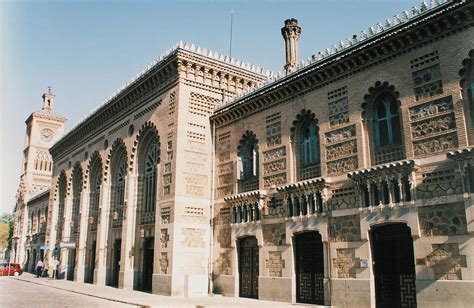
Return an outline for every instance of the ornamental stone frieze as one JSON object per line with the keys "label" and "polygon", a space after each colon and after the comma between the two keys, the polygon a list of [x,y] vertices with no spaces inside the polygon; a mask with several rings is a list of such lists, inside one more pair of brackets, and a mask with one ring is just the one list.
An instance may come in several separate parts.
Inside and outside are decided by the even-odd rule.
{"label": "ornamental stone frieze", "polygon": [[277,187],[276,190],[280,195],[283,195],[283,204],[286,209],[286,217],[318,216],[319,214],[323,215],[328,212],[327,201],[325,190],[325,180],[322,178],[315,178],[317,179],[312,179]]}
{"label": "ornamental stone frieze", "polygon": [[371,207],[388,205],[392,206],[395,204],[412,201],[415,197],[415,190],[413,173],[416,169],[415,161],[411,160],[405,160],[381,165],[366,169],[348,173],[348,177],[355,183],[360,202],[360,208],[364,208]]}
{"label": "ornamental stone frieze", "polygon": [[224,201],[231,205],[231,223],[236,224],[252,222],[260,221],[262,218],[262,212],[265,206],[264,199],[265,201],[265,194],[260,191],[252,191],[230,196],[224,198]]}

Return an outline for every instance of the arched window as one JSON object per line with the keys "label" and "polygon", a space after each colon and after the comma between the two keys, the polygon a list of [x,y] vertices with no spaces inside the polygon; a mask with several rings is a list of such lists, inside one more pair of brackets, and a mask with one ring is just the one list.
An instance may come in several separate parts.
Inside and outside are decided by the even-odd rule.
{"label": "arched window", "polygon": [[155,212],[156,197],[157,177],[157,165],[159,156],[159,152],[157,140],[155,138],[150,144],[146,152],[146,157],[144,173],[144,193],[143,212],[146,213]]}
{"label": "arched window", "polygon": [[238,169],[239,189],[240,192],[255,190],[259,189],[259,157],[258,148],[256,136],[252,131],[246,131],[246,133],[242,135],[238,148]]}
{"label": "arched window", "polygon": [[295,152],[297,157],[296,161],[298,174],[297,176],[298,180],[305,180],[311,178],[319,177],[321,175],[320,162],[320,151],[319,128],[317,125],[317,121],[315,118],[315,114],[309,110],[303,109],[297,116],[293,122],[292,133],[292,140],[296,147]]}
{"label": "arched window", "polygon": [[139,213],[140,224],[151,224],[155,222],[155,213],[157,194],[158,164],[160,160],[160,145],[156,130],[152,129],[148,129],[140,139],[139,144],[139,178],[140,178]]}
{"label": "arched window", "polygon": [[73,175],[73,191],[72,208],[71,231],[71,235],[76,234],[79,227],[79,223],[80,219],[79,215],[81,198],[82,188],[83,184],[82,169],[78,163],[74,168]]}
{"label": "arched window", "polygon": [[64,225],[64,209],[65,205],[66,193],[67,186],[65,173],[61,173],[59,180],[58,191],[58,196],[59,200],[58,205],[58,213],[57,232],[57,236],[56,241],[59,242],[62,240],[62,232]]}
{"label": "arched window", "polygon": [[98,155],[92,159],[92,162],[90,166],[90,193],[89,216],[89,224],[91,224],[91,230],[96,230],[99,217],[98,212],[99,212],[100,192],[102,181],[102,166],[101,161]]}
{"label": "arched window", "polygon": [[320,162],[320,157],[318,131],[317,127],[314,121],[310,121],[302,130],[301,140],[301,147],[300,158],[301,166],[306,166]]}
{"label": "arched window", "polygon": [[375,137],[375,144],[378,148],[390,145],[400,145],[401,143],[400,127],[399,112],[397,103],[393,97],[389,94],[384,94],[378,101],[375,110],[375,122],[374,120],[375,129],[374,133]]}
{"label": "arched window", "polygon": [[395,91],[394,86],[390,86],[387,81],[382,83],[378,81],[374,87],[369,88],[369,93],[363,97],[365,101],[362,105],[363,113],[363,117],[368,135],[372,159],[372,163],[377,165],[393,161],[401,160],[405,158],[404,148],[402,143],[403,137],[403,133],[401,126],[400,102],[398,99],[399,93]]}
{"label": "arched window", "polygon": [[111,203],[112,225],[115,227],[120,227],[122,224],[124,204],[125,190],[125,180],[127,172],[127,159],[125,151],[122,146],[116,151],[112,161],[112,194]]}

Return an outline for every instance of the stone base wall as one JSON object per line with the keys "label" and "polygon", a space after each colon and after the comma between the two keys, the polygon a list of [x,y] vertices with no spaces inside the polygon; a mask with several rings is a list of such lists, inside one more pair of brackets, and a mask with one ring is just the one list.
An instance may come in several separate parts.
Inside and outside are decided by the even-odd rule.
{"label": "stone base wall", "polygon": [[441,308],[452,307],[460,308],[465,307],[472,307],[474,300],[474,281],[443,281],[417,280],[416,284],[417,292],[417,302],[419,307]]}
{"label": "stone base wall", "polygon": [[371,303],[370,280],[366,279],[332,279],[331,284],[332,295],[331,296],[331,305],[343,308],[345,307],[349,308],[366,307],[370,307]]}

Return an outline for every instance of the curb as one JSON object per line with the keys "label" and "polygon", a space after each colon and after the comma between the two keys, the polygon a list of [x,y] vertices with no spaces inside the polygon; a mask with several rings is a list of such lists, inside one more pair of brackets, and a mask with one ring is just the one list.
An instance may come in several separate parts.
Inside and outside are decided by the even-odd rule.
{"label": "curb", "polygon": [[72,290],[60,287],[42,283],[39,283],[17,277],[16,280],[17,280],[28,283],[39,285],[56,289],[73,293],[87,296],[104,300],[125,304],[132,305],[143,308],[151,308],[151,306],[147,305],[138,304],[133,302],[129,302],[117,299],[96,295],[91,294]]}

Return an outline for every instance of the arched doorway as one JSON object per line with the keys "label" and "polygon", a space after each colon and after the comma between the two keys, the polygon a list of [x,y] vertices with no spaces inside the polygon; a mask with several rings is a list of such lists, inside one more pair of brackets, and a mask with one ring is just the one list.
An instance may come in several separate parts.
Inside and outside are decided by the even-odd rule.
{"label": "arched doorway", "polygon": [[[87,283],[91,283],[91,285],[94,281],[94,273],[96,258],[96,241],[92,239],[92,243],[87,251],[86,260],[85,278],[84,282]],[[94,235],[95,237],[95,232]]]}
{"label": "arched doorway", "polygon": [[258,298],[258,287],[259,265],[259,252],[257,240],[255,237],[248,237],[240,240],[239,243],[239,294],[240,297],[254,298]]}
{"label": "arched doorway", "polygon": [[76,261],[76,248],[74,248],[68,250],[68,259],[67,276],[67,280],[73,281],[74,279],[74,272]]}
{"label": "arched doorway", "polygon": [[114,287],[118,287],[119,279],[120,264],[121,252],[121,239],[116,239],[114,243],[113,250],[111,276],[111,280],[110,285]]}
{"label": "arched doorway", "polygon": [[152,282],[154,254],[154,237],[147,237],[144,242],[143,262],[142,277],[142,286],[141,290],[147,292],[152,292]]}
{"label": "arched doorway", "polygon": [[295,236],[295,261],[296,283],[296,292],[297,302],[324,305],[324,263],[322,238],[319,232],[305,232]]}
{"label": "arched doorway", "polygon": [[416,307],[416,288],[415,284],[416,280],[414,259],[413,242],[410,229],[406,224],[398,223],[372,227],[371,234],[373,265],[376,299],[376,307]]}

